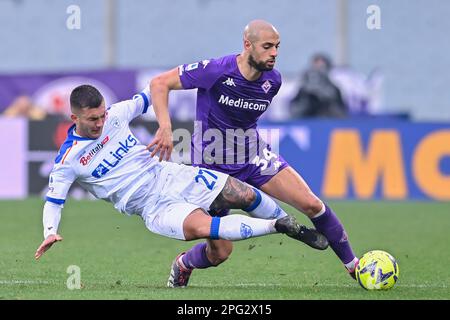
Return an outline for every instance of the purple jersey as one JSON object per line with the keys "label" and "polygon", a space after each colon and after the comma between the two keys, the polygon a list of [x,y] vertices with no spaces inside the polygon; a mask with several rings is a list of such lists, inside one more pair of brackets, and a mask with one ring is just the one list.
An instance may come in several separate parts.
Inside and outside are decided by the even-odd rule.
{"label": "purple jersey", "polygon": [[200,165],[224,172],[257,186],[261,185],[260,181],[269,179],[256,179],[260,182],[252,182],[252,176],[261,175],[261,168],[266,169],[274,164],[276,168],[275,172],[262,174],[271,176],[284,166],[284,160],[271,152],[269,147],[260,137],[256,129],[258,119],[268,108],[273,98],[278,92],[281,86],[281,75],[275,69],[263,72],[259,79],[254,81],[249,81],[245,79],[239,70],[237,63],[237,54],[217,58],[180,66],[179,71],[180,80],[184,89],[190,89],[197,88],[196,120],[192,142],[192,160],[194,165]]}

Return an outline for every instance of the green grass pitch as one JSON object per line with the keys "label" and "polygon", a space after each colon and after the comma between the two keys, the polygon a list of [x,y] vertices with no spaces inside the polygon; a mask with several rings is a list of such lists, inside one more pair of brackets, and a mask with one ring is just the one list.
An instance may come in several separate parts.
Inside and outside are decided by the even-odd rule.
{"label": "green grass pitch", "polygon": [[[115,211],[110,204],[98,201],[83,201],[69,200],[65,205],[59,230],[64,240],[56,244],[36,262],[34,258],[34,252],[42,240],[42,199],[32,198],[22,201],[0,201],[0,299],[157,299],[161,300],[276,299],[371,299],[450,299],[450,203],[414,202],[330,202],[347,229],[353,247],[358,256],[372,249],[380,249],[390,252],[398,261],[400,268],[399,281],[392,290],[372,292],[364,290],[348,276],[332,250],[316,251],[299,242],[282,235],[271,235],[233,243],[234,250],[229,260],[218,267],[194,271],[188,289],[166,289],[166,282],[172,260],[178,253],[191,247],[195,242],[183,242],[156,235],[147,230],[138,216],[127,217]],[[66,283],[70,275],[67,270],[70,265],[79,266],[81,273],[82,289],[68,290]],[[303,224],[312,225],[307,218],[300,214],[296,215]]]}

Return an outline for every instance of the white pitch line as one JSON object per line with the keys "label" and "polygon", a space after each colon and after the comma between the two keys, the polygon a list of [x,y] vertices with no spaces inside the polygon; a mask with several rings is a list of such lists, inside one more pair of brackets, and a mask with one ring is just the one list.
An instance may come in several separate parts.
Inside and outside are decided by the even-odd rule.
{"label": "white pitch line", "polygon": [[[248,283],[226,284],[221,285],[209,283],[207,284],[199,284],[199,286],[204,287],[204,286],[209,287],[225,287],[229,288],[236,287],[283,287],[287,285],[275,283]],[[445,284],[396,284],[395,287],[414,288],[440,288],[445,289],[450,287]],[[289,285],[289,287],[305,288],[320,287],[345,287],[349,288],[354,286],[354,284],[338,284],[325,283],[321,284],[312,285],[314,284],[300,285],[302,284],[296,285]]]}
{"label": "white pitch line", "polygon": [[[274,287],[281,288],[286,286],[285,284],[275,283],[244,283],[228,284],[206,283],[195,285],[192,287],[213,287],[215,288],[220,287],[224,288],[243,287],[262,287],[260,288]],[[63,284],[63,282],[42,280],[0,280],[0,285],[20,285],[25,284],[30,285],[51,284],[56,285]],[[317,284],[293,285],[288,285],[288,287],[301,288],[324,287],[350,288],[356,286],[353,284],[341,284],[325,283],[321,284]],[[403,284],[399,283],[395,285],[396,287],[411,288],[433,288],[446,289],[450,287],[446,284]],[[97,282],[88,282],[85,284],[92,285],[103,285],[109,283]],[[139,285],[142,283],[136,283],[128,283],[128,285]]]}
{"label": "white pitch line", "polygon": [[0,280],[0,284],[12,285],[21,284],[56,284],[58,283],[54,281],[38,280]]}

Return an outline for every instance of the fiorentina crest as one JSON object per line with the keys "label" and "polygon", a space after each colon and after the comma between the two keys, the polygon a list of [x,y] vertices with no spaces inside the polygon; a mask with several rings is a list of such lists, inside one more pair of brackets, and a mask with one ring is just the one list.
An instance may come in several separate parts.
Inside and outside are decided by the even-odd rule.
{"label": "fiorentina crest", "polygon": [[266,80],[261,86],[261,87],[267,95],[268,92],[272,86],[269,81],[270,80]]}

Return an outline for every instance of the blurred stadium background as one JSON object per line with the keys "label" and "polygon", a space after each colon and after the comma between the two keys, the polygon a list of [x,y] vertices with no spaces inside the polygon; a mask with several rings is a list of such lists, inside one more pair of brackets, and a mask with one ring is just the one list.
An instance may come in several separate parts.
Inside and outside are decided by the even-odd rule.
{"label": "blurred stadium background", "polygon": [[[2,253],[13,252],[14,257],[2,262],[0,285],[9,288],[3,298],[56,298],[47,272],[58,262],[42,262],[38,271],[33,271],[32,253],[41,240],[41,198],[46,191],[48,174],[70,121],[68,99],[71,89],[82,83],[91,83],[99,88],[109,104],[129,98],[142,89],[154,74],[178,65],[241,52],[243,27],[252,19],[262,18],[274,24],[281,34],[281,46],[276,66],[283,76],[283,86],[261,121],[261,127],[279,130],[279,151],[304,177],[317,194],[343,208],[350,235],[355,237],[354,245],[360,254],[369,249],[384,249],[404,258],[413,255],[409,246],[417,239],[411,234],[424,232],[421,227],[428,225],[429,245],[422,248],[427,260],[441,259],[439,265],[450,265],[448,252],[440,256],[442,245],[449,242],[450,212],[450,44],[448,40],[450,2],[443,0],[388,1],[344,0],[282,0],[276,3],[265,0],[170,0],[96,0],[0,0],[0,127],[2,155],[0,159],[0,246]],[[342,118],[294,116],[291,102],[302,84],[302,73],[310,67],[311,57],[318,52],[327,55],[333,63],[329,77],[340,91],[348,111]],[[423,288],[420,279],[412,278],[405,298],[449,298],[450,275],[444,266],[439,281],[431,277]],[[171,93],[170,109],[176,128],[192,129],[195,104],[195,90]],[[133,123],[137,137],[144,143],[150,141],[156,129],[153,113]],[[164,285],[166,268],[179,248],[187,248],[186,244],[172,244],[172,240],[158,238],[162,246],[179,246],[159,258],[163,274],[159,280]],[[336,296],[297,295],[291,292],[265,296],[256,294],[255,298],[332,298]],[[90,196],[75,186],[71,191],[71,198],[84,200],[78,205],[87,211]],[[11,240],[20,234],[25,229],[30,238],[10,248]],[[396,226],[410,224],[408,213],[415,211],[412,229],[403,226],[404,233],[397,233]],[[105,284],[93,298],[118,296],[101,294],[111,288]],[[40,285],[47,287],[45,292],[26,293]],[[418,293],[421,288],[434,290],[438,294]],[[237,290],[231,298],[250,297]],[[330,256],[334,269],[342,271],[336,261]],[[215,297],[198,293],[189,298]],[[316,272],[310,286],[322,275]],[[424,269],[419,263],[410,270]],[[349,281],[340,273],[342,284]],[[60,280],[64,288],[64,268]],[[130,228],[127,235],[133,237],[134,231]],[[100,207],[105,211],[114,210],[109,207]],[[376,243],[378,234],[384,240]],[[114,224],[109,232],[117,232]],[[8,282],[17,279],[19,285]],[[349,298],[361,298],[359,293]],[[77,208],[77,201],[69,204]],[[108,281],[117,282],[113,276]]]}

